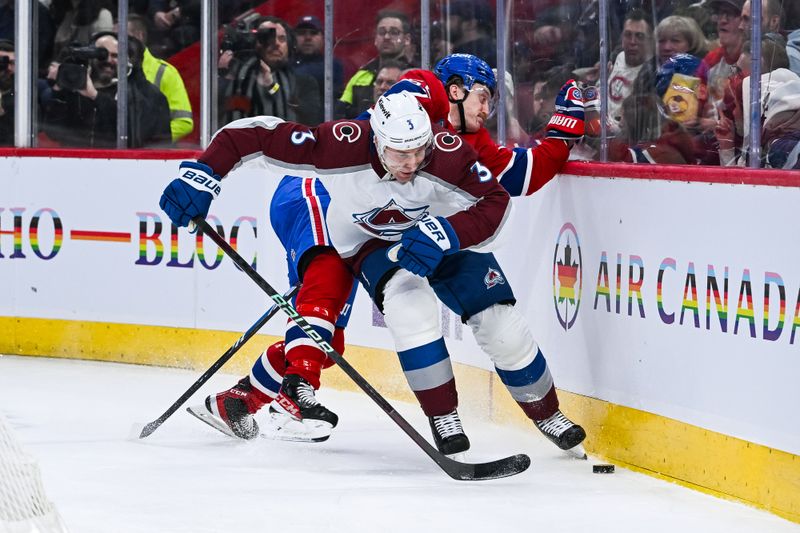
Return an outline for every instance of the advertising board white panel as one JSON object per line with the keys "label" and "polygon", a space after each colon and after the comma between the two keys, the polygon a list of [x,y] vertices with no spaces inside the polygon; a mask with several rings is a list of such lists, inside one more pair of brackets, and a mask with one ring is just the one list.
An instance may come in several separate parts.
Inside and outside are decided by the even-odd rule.
{"label": "advertising board white panel", "polygon": [[[800,188],[596,178],[562,175],[532,198],[517,199],[498,257],[550,365],[559,388],[670,417],[702,427],[794,453],[800,453],[799,405],[800,347],[800,257],[791,216],[800,201]],[[28,157],[0,159],[0,311],[1,315],[245,331],[271,302],[208,238],[199,242],[184,229],[174,232],[157,203],[162,189],[176,174],[177,162]],[[248,260],[255,259],[259,272],[280,292],[287,288],[284,251],[270,229],[267,209],[269,197],[280,176],[271,176],[258,162],[250,162],[224,181],[221,198],[213,203],[210,217]],[[347,334],[348,343],[386,349],[394,345],[364,292],[360,291]],[[475,344],[468,327],[444,308],[441,327],[455,360],[488,369],[492,365]],[[280,335],[285,320],[276,318],[263,331]]]}

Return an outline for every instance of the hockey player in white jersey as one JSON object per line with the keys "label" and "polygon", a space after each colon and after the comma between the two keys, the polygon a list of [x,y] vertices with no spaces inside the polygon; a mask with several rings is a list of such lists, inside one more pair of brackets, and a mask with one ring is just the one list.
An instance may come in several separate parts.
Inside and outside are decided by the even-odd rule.
{"label": "hockey player in white jersey", "polygon": [[[456,411],[457,396],[449,357],[439,329],[437,297],[469,323],[479,344],[492,359],[501,378],[525,413],[562,449],[573,448],[586,437],[582,428],[568,420],[558,409],[558,400],[547,364],[520,314],[515,310],[513,293],[494,255],[474,251],[494,240],[510,210],[509,197],[488,171],[475,160],[475,152],[455,135],[437,128],[431,131],[430,121],[413,96],[400,94],[380,98],[370,121],[337,121],[310,128],[268,117],[238,120],[219,132],[197,163],[182,163],[182,175],[166,188],[160,204],[174,222],[183,227],[193,216],[206,215],[212,197],[220,194],[219,180],[244,159],[260,153],[273,165],[319,176],[332,197],[327,216],[331,241],[384,313],[407,378],[431,424],[438,448],[445,453],[459,453],[470,447]],[[399,240],[400,244],[395,263],[386,251]],[[287,375],[301,376],[307,368],[287,369]]]}

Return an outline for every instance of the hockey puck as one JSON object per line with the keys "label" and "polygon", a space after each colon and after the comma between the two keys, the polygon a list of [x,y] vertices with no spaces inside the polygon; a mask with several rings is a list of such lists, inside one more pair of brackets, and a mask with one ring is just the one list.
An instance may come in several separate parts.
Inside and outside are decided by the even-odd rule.
{"label": "hockey puck", "polygon": [[614,473],[615,469],[614,464],[594,464],[593,467],[593,473],[602,473],[606,474],[610,473]]}

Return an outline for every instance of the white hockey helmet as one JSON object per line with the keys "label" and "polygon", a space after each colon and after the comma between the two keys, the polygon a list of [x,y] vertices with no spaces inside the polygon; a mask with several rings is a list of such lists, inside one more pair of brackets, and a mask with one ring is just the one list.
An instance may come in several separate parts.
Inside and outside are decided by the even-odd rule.
{"label": "white hockey helmet", "polygon": [[[384,158],[384,152],[387,147],[403,151],[426,147],[429,151],[432,146],[433,136],[430,119],[428,115],[416,97],[406,92],[391,94],[385,94],[379,97],[372,111],[370,125],[373,132],[378,155],[385,169],[391,173]],[[429,159],[427,155],[421,168]]]}

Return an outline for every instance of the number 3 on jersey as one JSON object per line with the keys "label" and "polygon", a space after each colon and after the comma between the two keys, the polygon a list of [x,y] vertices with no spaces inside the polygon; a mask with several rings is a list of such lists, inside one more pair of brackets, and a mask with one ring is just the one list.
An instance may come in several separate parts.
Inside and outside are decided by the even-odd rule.
{"label": "number 3 on jersey", "polygon": [[483,183],[493,179],[493,175],[489,169],[480,163],[476,161],[470,168],[471,171],[475,173],[478,177],[480,182]]}
{"label": "number 3 on jersey", "polygon": [[300,145],[305,142],[310,140],[311,141],[315,140],[312,132],[308,131],[294,131],[291,136],[291,142],[296,145]]}

